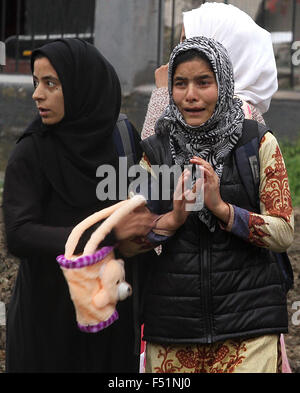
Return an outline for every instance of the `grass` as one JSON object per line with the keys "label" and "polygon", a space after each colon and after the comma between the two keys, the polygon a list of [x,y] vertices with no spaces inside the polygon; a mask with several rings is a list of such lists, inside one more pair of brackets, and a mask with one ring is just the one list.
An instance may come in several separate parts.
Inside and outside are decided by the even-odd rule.
{"label": "grass", "polygon": [[297,142],[293,142],[285,141],[279,142],[280,146],[284,159],[288,174],[290,188],[291,192],[293,207],[300,206],[300,135],[296,141]]}

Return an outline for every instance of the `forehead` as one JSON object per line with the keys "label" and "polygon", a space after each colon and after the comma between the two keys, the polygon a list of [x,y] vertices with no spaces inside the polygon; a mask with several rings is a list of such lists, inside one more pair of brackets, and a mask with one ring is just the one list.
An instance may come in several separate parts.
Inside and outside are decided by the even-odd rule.
{"label": "forehead", "polygon": [[50,75],[58,79],[58,76],[56,71],[47,57],[38,57],[34,62],[34,68],[33,72],[35,76],[42,76],[45,74]]}
{"label": "forehead", "polygon": [[212,75],[214,75],[209,64],[204,60],[200,58],[195,57],[195,58],[188,60],[185,61],[179,64],[176,68],[174,73],[174,77],[180,74],[184,74],[185,76],[191,73],[193,74],[197,73],[199,74],[206,73]]}

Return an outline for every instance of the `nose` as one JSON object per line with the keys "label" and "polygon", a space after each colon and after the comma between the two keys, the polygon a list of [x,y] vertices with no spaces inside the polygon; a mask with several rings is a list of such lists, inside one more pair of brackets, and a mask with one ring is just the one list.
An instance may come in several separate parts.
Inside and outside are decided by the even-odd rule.
{"label": "nose", "polygon": [[119,300],[123,300],[127,298],[129,296],[131,296],[132,292],[132,287],[127,282],[123,282],[119,285],[118,290]]}
{"label": "nose", "polygon": [[187,100],[185,101],[192,102],[197,101],[197,90],[195,85],[193,84],[195,83],[189,83],[187,87],[185,99]]}
{"label": "nose", "polygon": [[38,101],[46,99],[45,98],[45,96],[44,91],[41,85],[39,85],[41,84],[37,85],[33,93],[32,97],[34,101]]}

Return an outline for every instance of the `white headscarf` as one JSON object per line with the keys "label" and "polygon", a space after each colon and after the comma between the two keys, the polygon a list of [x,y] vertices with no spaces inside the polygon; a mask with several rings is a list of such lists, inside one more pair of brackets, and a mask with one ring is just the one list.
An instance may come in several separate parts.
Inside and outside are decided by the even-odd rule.
{"label": "white headscarf", "polygon": [[183,13],[183,20],[186,38],[201,36],[212,38],[221,43],[227,50],[233,65],[235,84],[235,94],[244,100],[250,102],[263,113],[268,111],[272,96],[278,90],[277,72],[276,65],[270,33],[257,25],[249,15],[234,6],[221,3],[205,3],[198,8]]}

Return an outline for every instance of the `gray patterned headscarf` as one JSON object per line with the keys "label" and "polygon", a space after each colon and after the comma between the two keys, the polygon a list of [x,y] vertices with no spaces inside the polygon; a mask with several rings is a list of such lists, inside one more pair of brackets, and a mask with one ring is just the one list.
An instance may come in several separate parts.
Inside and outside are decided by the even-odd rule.
{"label": "gray patterned headscarf", "polygon": [[[211,164],[220,179],[223,171],[224,161],[237,143],[241,136],[244,118],[244,114],[242,108],[242,101],[238,98],[234,96],[234,89],[233,68],[226,49],[219,43],[210,38],[202,37],[193,37],[181,43],[175,47],[170,57],[168,74],[169,104],[165,111],[158,120],[155,127],[155,132],[159,134],[165,132],[169,133],[171,153],[176,164],[183,166],[190,164],[189,160],[195,155],[201,157]],[[181,113],[174,102],[172,92],[172,77],[174,74],[174,60],[178,55],[192,49],[204,53],[209,60],[215,75],[218,87],[218,98],[214,112],[210,118],[204,123],[199,126],[191,126],[186,123]],[[201,221],[205,223],[211,232],[215,231],[216,219],[208,209],[204,206],[198,214]]]}

